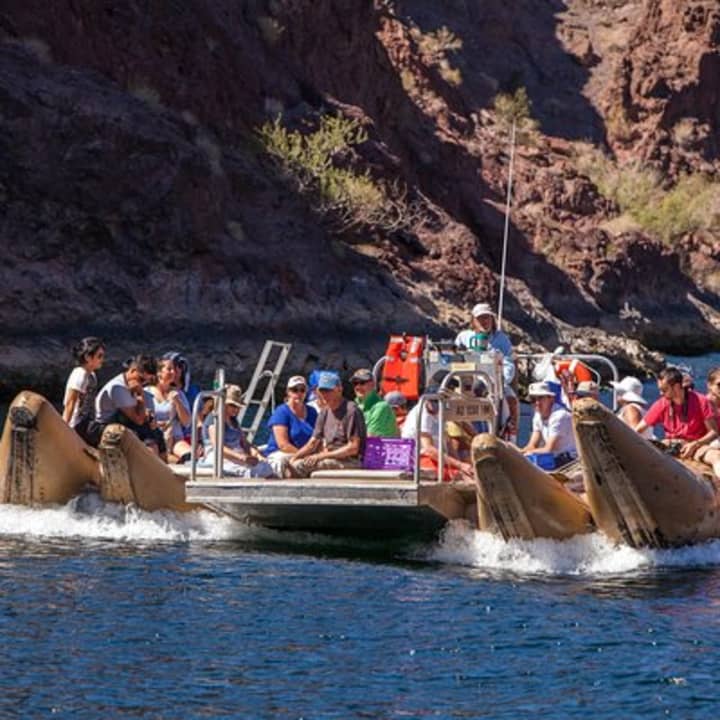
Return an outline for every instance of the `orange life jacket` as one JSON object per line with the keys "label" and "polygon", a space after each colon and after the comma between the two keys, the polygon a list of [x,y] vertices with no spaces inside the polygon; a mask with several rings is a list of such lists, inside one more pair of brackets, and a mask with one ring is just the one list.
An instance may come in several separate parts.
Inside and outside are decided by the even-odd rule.
{"label": "orange life jacket", "polygon": [[383,395],[391,391],[399,391],[410,401],[418,400],[422,379],[422,360],[424,345],[424,338],[420,336],[392,335],[389,340],[382,371],[381,386],[381,391]]}
{"label": "orange life jacket", "polygon": [[574,377],[576,384],[583,381],[590,381],[594,380],[593,374],[589,367],[577,359],[570,360],[562,360],[554,362],[555,371],[558,377],[561,378],[568,375]]}

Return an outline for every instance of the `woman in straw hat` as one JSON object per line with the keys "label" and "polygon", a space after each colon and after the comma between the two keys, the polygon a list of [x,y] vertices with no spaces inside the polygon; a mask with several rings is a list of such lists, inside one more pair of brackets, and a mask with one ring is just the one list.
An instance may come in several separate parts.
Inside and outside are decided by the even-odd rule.
{"label": "woman in straw hat", "polygon": [[[238,414],[243,404],[242,391],[239,385],[227,385],[225,395],[223,457],[223,472],[233,476],[252,478],[265,478],[274,476],[273,469],[257,449],[249,443],[237,419]],[[215,415],[210,413],[203,428],[204,442],[206,449],[205,455],[201,463],[205,466],[213,466],[216,448],[216,440]]]}

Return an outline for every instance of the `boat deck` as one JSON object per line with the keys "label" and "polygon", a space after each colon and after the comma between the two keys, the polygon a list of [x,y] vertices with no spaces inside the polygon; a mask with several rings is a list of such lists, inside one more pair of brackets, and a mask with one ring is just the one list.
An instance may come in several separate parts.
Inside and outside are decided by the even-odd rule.
{"label": "boat deck", "polygon": [[472,516],[467,507],[475,502],[475,487],[422,480],[418,485],[411,479],[392,473],[356,473],[328,474],[307,479],[255,480],[201,476],[186,483],[186,498],[188,502],[207,505],[243,521],[278,529],[382,537],[435,534],[450,520]]}

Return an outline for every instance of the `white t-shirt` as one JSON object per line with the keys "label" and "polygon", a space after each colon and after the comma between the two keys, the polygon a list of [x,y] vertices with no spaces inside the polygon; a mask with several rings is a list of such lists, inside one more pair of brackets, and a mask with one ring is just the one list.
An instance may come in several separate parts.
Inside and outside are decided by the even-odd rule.
{"label": "white t-shirt", "polygon": [[137,400],[135,396],[129,390],[125,382],[124,374],[120,373],[105,384],[98,394],[95,406],[97,422],[104,424],[110,423],[117,410],[124,408],[130,408],[135,407]]}
{"label": "white t-shirt", "polygon": [[532,432],[540,432],[543,440],[543,444],[547,444],[552,437],[559,437],[552,454],[557,455],[569,452],[574,458],[578,455],[572,428],[572,415],[568,410],[555,402],[548,420],[543,420],[538,412],[534,413],[532,424]]}
{"label": "white t-shirt", "polygon": [[76,366],[72,371],[67,381],[64,396],[63,405],[68,406],[70,392],[75,389],[79,394],[79,398],[75,405],[73,413],[69,423],[70,427],[76,427],[83,417],[93,416],[93,405],[97,381],[95,373],[91,373],[82,367]]}
{"label": "white t-shirt", "polygon": [[[424,406],[420,423],[420,432],[425,433],[431,436],[434,446],[439,448],[439,438],[440,430],[438,416],[429,413]],[[419,403],[409,411],[403,423],[401,431],[401,437],[407,439],[414,439],[416,436],[417,419],[420,406]]]}

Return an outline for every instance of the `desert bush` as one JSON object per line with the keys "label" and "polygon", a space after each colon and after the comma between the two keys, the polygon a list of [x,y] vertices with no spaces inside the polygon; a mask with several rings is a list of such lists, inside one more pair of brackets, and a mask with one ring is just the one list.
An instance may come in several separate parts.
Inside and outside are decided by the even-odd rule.
{"label": "desert bush", "polygon": [[654,170],[636,162],[620,165],[597,149],[586,146],[581,149],[576,157],[576,168],[595,184],[600,194],[614,203],[622,215],[628,216],[644,231],[667,242],[688,233],[701,229],[714,230],[720,226],[720,184],[703,175],[697,174],[684,176],[671,188],[663,187],[660,175]]}
{"label": "desert bush", "polygon": [[434,62],[438,63],[445,58],[447,53],[461,50],[464,42],[445,26],[444,26],[435,31],[422,34],[418,29],[413,34],[418,44],[420,51]]}
{"label": "desert bush", "polygon": [[361,224],[392,230],[404,227],[413,217],[414,212],[406,202],[404,194],[395,186],[388,186],[373,179],[368,171],[359,172],[351,168],[338,166],[338,161],[350,158],[353,147],[367,140],[367,134],[358,121],[335,115],[324,115],[320,120],[318,128],[313,132],[303,133],[286,129],[278,116],[275,121],[266,123],[258,130],[258,136],[264,148],[279,164],[300,190],[310,196],[316,209],[335,218],[343,229]]}
{"label": "desert bush", "polygon": [[531,140],[537,129],[538,125],[537,121],[532,118],[532,105],[525,87],[519,87],[513,94],[505,93],[498,94],[494,100],[494,108],[496,120],[501,130],[509,133],[514,121],[516,128],[518,142],[527,142]]}

